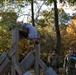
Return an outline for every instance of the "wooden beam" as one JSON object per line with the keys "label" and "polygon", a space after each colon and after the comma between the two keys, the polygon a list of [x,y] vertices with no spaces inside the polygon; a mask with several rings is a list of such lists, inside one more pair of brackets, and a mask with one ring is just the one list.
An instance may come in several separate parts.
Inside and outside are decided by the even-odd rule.
{"label": "wooden beam", "polygon": [[5,52],[3,52],[0,57],[0,66],[6,58],[7,57],[7,53]]}
{"label": "wooden beam", "polygon": [[19,75],[23,75],[24,72],[19,63],[17,63],[19,62],[15,63],[15,68],[17,72]]}
{"label": "wooden beam", "polygon": [[38,63],[45,72],[48,68],[44,62],[40,59],[38,62]]}
{"label": "wooden beam", "polygon": [[40,71],[38,62],[40,59],[40,42],[39,44],[35,44],[35,53],[36,57],[35,62],[35,75],[40,75]]}
{"label": "wooden beam", "polygon": [[[15,54],[12,55],[12,68],[11,68],[11,75],[16,75],[16,70],[15,70],[15,63],[18,62],[18,38],[20,38],[18,37],[18,30],[17,27],[15,29],[14,28],[12,29],[12,44],[15,46],[13,47],[13,51],[15,51]],[[16,43],[16,44],[15,43]],[[14,44],[15,44],[15,45]]]}
{"label": "wooden beam", "polygon": [[[17,42],[15,42],[12,47],[8,53],[8,55],[10,58],[14,55],[16,51],[15,47],[16,43]],[[15,50],[13,50],[14,48]]]}
{"label": "wooden beam", "polygon": [[45,71],[44,75],[57,75],[55,71],[50,67]]}
{"label": "wooden beam", "polygon": [[32,52],[28,53],[28,54],[22,61],[20,65],[26,72],[32,65],[35,59],[35,57],[33,53],[34,52]]}
{"label": "wooden beam", "polygon": [[4,61],[0,66],[0,75],[2,75],[10,68],[11,64],[11,59],[10,61],[8,57],[6,57],[6,59]]}

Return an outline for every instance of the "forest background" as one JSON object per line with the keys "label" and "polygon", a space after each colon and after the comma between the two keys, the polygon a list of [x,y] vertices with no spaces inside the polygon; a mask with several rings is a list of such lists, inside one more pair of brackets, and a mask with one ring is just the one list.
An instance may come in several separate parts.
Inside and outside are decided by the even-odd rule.
{"label": "forest background", "polygon": [[[42,59],[48,65],[49,62],[50,60],[49,58],[50,58],[50,55],[52,53],[54,47],[56,47],[57,44],[58,44],[57,37],[56,35],[57,35],[57,31],[56,31],[56,28],[55,25],[57,24],[55,23],[55,18],[56,16],[55,16],[54,1],[56,1],[56,0],[44,0],[42,1],[42,0],[39,0],[40,1],[40,3],[38,2],[38,0],[0,0],[0,56],[3,52],[8,52],[12,48],[12,27],[15,27],[16,26],[16,22],[17,20],[20,20],[20,19],[23,20],[25,23],[26,21],[30,23],[32,23],[32,12],[31,12],[32,10],[31,10],[31,6],[30,5],[31,5],[31,1],[33,1],[33,4],[34,4],[33,6],[36,6],[34,7],[34,14],[33,17],[34,17],[34,22],[36,29],[38,30],[39,33],[40,33],[40,45],[41,45],[41,48],[40,48],[40,54],[42,54],[40,55]],[[60,6],[59,6],[60,8],[58,8],[58,14],[57,14],[58,15],[58,22],[57,23],[58,23],[59,31],[60,32],[60,39],[58,39],[58,40],[60,40],[59,44],[61,44],[59,45],[59,50],[58,51],[59,52],[59,56],[60,56],[60,64],[62,67],[63,61],[65,54],[66,54],[69,48],[69,47],[74,47],[75,50],[74,51],[76,53],[76,4],[75,4],[76,3],[76,0],[57,0],[57,5],[59,2]],[[34,45],[33,45],[33,42],[28,39],[22,39],[22,40],[19,40],[18,49],[19,49],[19,61],[21,61],[27,55],[27,53],[29,53],[29,52],[34,50]],[[69,11],[69,13],[66,12],[67,11],[67,9],[71,9],[71,11]],[[27,9],[28,6],[30,6],[30,9]],[[24,9],[27,9],[27,10],[23,11]],[[28,13],[23,13],[27,11]],[[70,13],[71,11],[74,11],[74,12]],[[40,5],[40,3],[43,3]],[[45,6],[48,8],[45,8]],[[66,8],[66,10],[63,9]],[[29,10],[28,12],[27,10]],[[64,7],[64,8],[61,7]],[[45,8],[45,9],[44,8]],[[44,9],[44,10],[43,9]],[[45,10],[46,9],[46,10]]]}

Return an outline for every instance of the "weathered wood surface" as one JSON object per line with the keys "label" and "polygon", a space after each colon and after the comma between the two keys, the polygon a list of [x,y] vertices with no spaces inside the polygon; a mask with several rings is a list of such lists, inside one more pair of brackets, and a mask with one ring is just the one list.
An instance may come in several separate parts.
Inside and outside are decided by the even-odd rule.
{"label": "weathered wood surface", "polygon": [[55,71],[50,67],[45,71],[44,75],[57,75]]}
{"label": "weathered wood surface", "polygon": [[6,58],[7,57],[7,53],[5,52],[3,52],[0,57],[0,66]]}
{"label": "weathered wood surface", "polygon": [[8,72],[9,67],[10,69],[11,64],[11,60],[7,59],[9,58],[7,56],[6,59],[4,61],[0,66],[0,75],[3,75],[7,70]]}
{"label": "weathered wood surface", "polygon": [[33,53],[34,52],[32,52],[28,53],[28,54],[22,61],[20,65],[25,71],[29,69],[32,65],[35,59],[35,57]]}

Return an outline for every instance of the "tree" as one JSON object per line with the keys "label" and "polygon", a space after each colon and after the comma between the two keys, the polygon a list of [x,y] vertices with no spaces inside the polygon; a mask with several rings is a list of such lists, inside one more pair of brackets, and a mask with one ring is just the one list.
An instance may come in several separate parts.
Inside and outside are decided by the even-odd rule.
{"label": "tree", "polygon": [[1,12],[0,15],[2,18],[2,20],[0,22],[0,42],[1,40],[0,45],[1,50],[0,53],[1,53],[5,51],[9,51],[12,46],[12,42],[11,44],[12,39],[11,34],[11,30],[12,26],[15,26],[16,16],[17,16],[16,13],[12,12],[13,13],[7,12]]}
{"label": "tree", "polygon": [[31,0],[31,6],[32,18],[32,25],[35,26],[34,19],[34,11],[33,0]]}
{"label": "tree", "polygon": [[54,1],[54,6],[55,16],[54,14],[55,18],[55,23],[56,35],[57,38],[56,47],[58,51],[58,54],[60,50],[60,46],[61,38],[59,29],[58,20],[58,15],[57,4],[56,5],[57,1],[55,0]]}
{"label": "tree", "polygon": [[[59,15],[59,12],[61,12],[61,11],[58,11],[58,8],[57,8],[57,3],[56,3],[56,0],[42,0],[44,2],[41,5],[39,5],[38,0],[25,0],[26,2],[23,2],[23,0],[15,0],[14,1],[12,0],[12,1],[9,0],[10,2],[6,2],[6,6],[4,6],[4,4],[2,3],[3,1],[2,0],[0,1],[0,6],[1,8],[0,9],[2,9],[3,11],[0,11],[0,12],[2,12],[2,13],[1,13],[2,15],[4,14],[2,14],[4,11],[5,13],[9,12],[9,14],[6,16],[2,18],[5,19],[6,18],[7,20],[6,22],[4,21],[3,20],[1,21],[2,23],[0,23],[0,35],[2,35],[4,33],[5,35],[4,36],[9,35],[3,32],[5,32],[5,29],[1,29],[2,28],[2,24],[4,26],[4,28],[6,28],[6,32],[9,32],[7,30],[8,29],[8,26],[11,28],[12,25],[11,24],[13,22],[14,24],[13,25],[15,24],[15,21],[17,20],[12,18],[8,20],[7,18],[9,18],[8,15],[10,14],[10,17],[12,16],[15,17],[15,16],[13,16],[12,12],[15,12],[15,8],[17,11],[16,11],[16,14],[18,18],[18,16],[20,16],[20,15],[27,15],[27,14],[25,14],[22,11],[23,8],[26,9],[28,5],[29,6],[30,5],[34,16],[33,16],[33,19],[35,20],[33,23],[35,22],[35,26],[40,33],[40,36],[41,36],[41,51],[42,53],[46,53],[47,54],[47,53],[50,53],[52,51],[52,48],[54,47],[55,44],[56,46],[59,51],[57,52],[61,53],[64,52],[64,49],[67,49],[69,42],[71,42],[70,44],[75,44],[75,42],[72,42],[72,41],[74,41],[75,38],[74,39],[70,38],[71,37],[71,35],[68,35],[68,33],[66,32],[66,29],[68,25],[65,25],[65,23],[64,23],[64,25],[62,24],[62,22],[65,22],[65,20],[68,21],[68,18],[66,18],[66,15],[62,15],[64,12],[62,11],[61,16]],[[23,44],[24,41],[23,41],[22,44],[21,43],[19,47],[21,47],[19,48],[20,50],[21,55],[23,54],[23,55],[26,55],[28,51],[30,51],[30,49],[29,46],[31,46],[31,45],[29,45],[30,44],[30,42],[27,42],[27,40],[25,40],[25,44]],[[54,2],[54,6],[55,7],[54,10],[49,10],[48,12],[47,10],[43,10],[42,12],[41,9],[43,5],[46,5],[47,8],[49,4],[51,6],[52,2]],[[3,52],[2,50],[4,50],[5,51],[5,49],[8,50],[8,48],[7,47],[9,47],[6,44],[3,44],[3,49],[1,50]],[[37,5],[38,6],[38,8],[37,7],[33,7],[37,9],[37,12],[35,11],[35,12],[33,12],[34,9],[32,9],[32,8],[34,5]],[[60,19],[62,18],[61,22],[62,21],[60,25],[58,24],[59,22],[58,22],[58,17],[62,17]],[[7,43],[7,41],[11,41],[9,40],[10,38],[8,40],[6,40],[6,38],[4,37],[3,43],[5,42],[5,43]],[[31,15],[31,18],[32,18],[32,14],[28,13],[29,15]],[[3,6],[7,8],[4,10]],[[11,6],[11,7],[10,7],[10,5],[14,5],[14,7]],[[31,5],[32,3],[35,3],[34,5]],[[62,50],[59,50],[58,48],[61,48]],[[74,31],[75,31],[76,27],[74,28]],[[1,37],[0,40],[2,40],[2,37],[0,36]],[[30,18],[30,21],[29,22],[32,22]],[[69,36],[69,40],[67,40]],[[19,14],[19,11],[21,14]],[[39,19],[39,17],[42,17]],[[1,42],[0,42],[0,45],[1,45]],[[62,44],[62,46],[59,45]],[[40,2],[41,0],[39,0]],[[29,1],[28,3],[27,1]],[[0,46],[0,48],[2,47]],[[5,46],[7,46],[7,47],[5,47]],[[1,4],[2,4],[2,7]],[[62,40],[59,40],[62,39]],[[32,1],[34,1],[32,2]],[[9,9],[9,8],[11,8]],[[54,10],[56,10],[54,11]],[[72,18],[74,18],[72,17]],[[73,33],[71,32],[71,33]],[[74,33],[75,34],[75,32]],[[10,33],[10,34],[12,34]],[[10,36],[12,36],[10,35]],[[45,57],[43,56],[43,57]],[[46,57],[48,57],[46,56]],[[7,0],[6,0],[7,1]],[[70,0],[71,1],[71,0]],[[51,9],[51,8],[50,8]],[[30,10],[31,11],[31,10]],[[66,13],[65,13],[66,14]],[[0,16],[1,16],[1,15]],[[7,18],[6,17],[7,17]],[[64,19],[63,19],[64,18]],[[14,21],[14,22],[13,22]],[[8,25],[8,26],[7,26]],[[70,26],[70,25],[69,26]],[[73,26],[74,27],[74,26]],[[60,34],[61,33],[61,34]],[[66,40],[65,40],[66,39]],[[5,45],[5,46],[4,45]],[[26,48],[27,47],[27,48]],[[4,49],[5,48],[5,49]],[[7,48],[7,49],[6,48]],[[26,51],[27,51],[27,52]],[[24,53],[24,54],[23,53]],[[46,61],[46,60],[45,61]]]}

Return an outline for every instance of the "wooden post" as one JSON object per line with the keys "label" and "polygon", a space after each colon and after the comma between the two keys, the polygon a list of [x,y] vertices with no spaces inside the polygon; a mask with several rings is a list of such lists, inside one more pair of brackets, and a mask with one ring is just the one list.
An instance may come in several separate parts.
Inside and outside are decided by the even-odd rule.
{"label": "wooden post", "polygon": [[6,56],[5,60],[4,60],[0,66],[0,75],[2,75],[6,72],[7,72],[11,65],[11,60],[8,60],[10,59]]}
{"label": "wooden post", "polygon": [[40,59],[40,42],[39,44],[35,44],[35,53],[36,57],[35,62],[35,75],[40,75],[40,71],[38,62]]}
{"label": "wooden post", "polygon": [[[17,28],[14,29],[14,28],[12,29],[12,44],[15,44],[13,48],[13,51],[15,50],[15,52],[14,55],[12,56],[12,68],[11,68],[11,75],[16,75],[16,71],[15,71],[15,63],[18,62],[18,29]],[[15,43],[16,43],[16,44]]]}
{"label": "wooden post", "polygon": [[34,52],[29,52],[27,55],[22,61],[20,65],[24,71],[25,72],[32,66],[35,59],[35,57],[33,53]]}

